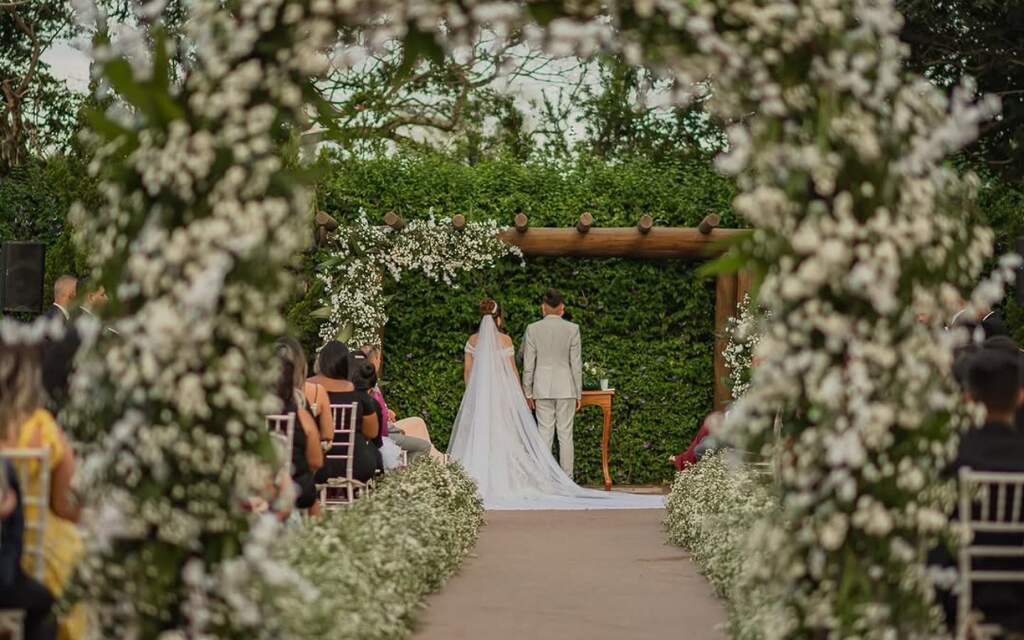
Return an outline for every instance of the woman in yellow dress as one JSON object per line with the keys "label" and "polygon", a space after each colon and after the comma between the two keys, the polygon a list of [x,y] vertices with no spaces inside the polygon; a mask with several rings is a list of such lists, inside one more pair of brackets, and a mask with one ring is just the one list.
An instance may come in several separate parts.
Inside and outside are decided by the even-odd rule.
{"label": "woman in yellow dress", "polygon": [[[44,568],[43,584],[58,598],[62,595],[82,550],[82,543],[76,524],[81,513],[70,489],[75,464],[74,455],[65,435],[52,416],[43,406],[39,353],[37,348],[4,344],[0,349],[0,449],[44,448],[49,452],[46,469],[36,461],[26,462],[22,471],[28,473],[22,490],[24,495],[39,495],[45,474],[49,474],[49,508],[46,514],[43,536]],[[79,640],[84,637],[85,615],[81,607],[77,607],[60,621],[59,636],[60,640]],[[38,531],[25,530],[25,548],[38,546]],[[26,521],[31,522],[38,518],[37,506],[25,504]],[[32,572],[31,559],[26,553],[23,561],[26,572]]]}

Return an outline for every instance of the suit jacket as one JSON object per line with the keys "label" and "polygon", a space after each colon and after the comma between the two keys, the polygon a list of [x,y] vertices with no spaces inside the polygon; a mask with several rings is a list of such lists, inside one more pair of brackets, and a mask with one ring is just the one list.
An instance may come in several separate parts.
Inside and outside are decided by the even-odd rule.
{"label": "suit jacket", "polygon": [[75,356],[81,345],[81,338],[74,326],[64,315],[59,307],[55,304],[43,315],[48,318],[57,318],[62,322],[65,328],[64,336],[59,339],[46,341],[43,345],[41,357],[42,379],[43,386],[50,400],[50,407],[56,412],[60,412],[66,402],[69,389],[69,379],[71,375]]}
{"label": "suit jacket", "polygon": [[582,376],[581,341],[579,326],[554,315],[550,315],[528,326],[524,339],[523,383],[526,396],[531,399],[580,399],[583,387]]}
{"label": "suit jacket", "polygon": [[59,319],[62,324],[66,326],[68,323],[68,317],[55,302],[47,310],[43,315],[46,319],[51,319],[55,318]]}
{"label": "suit jacket", "polygon": [[[949,471],[954,473],[962,467],[969,467],[976,471],[1024,472],[1024,433],[1009,425],[994,423],[989,423],[978,429],[969,430],[962,438],[957,456]],[[979,582],[972,587],[974,607],[986,614],[986,620],[994,622],[1012,630],[1024,630],[1024,586],[1016,583],[993,583]],[[1024,570],[1024,559],[1015,558],[984,557],[973,559],[973,567],[977,570]],[[1024,543],[1024,535],[982,532],[976,535],[974,542],[981,545],[1006,546],[1018,547]],[[955,560],[943,548],[930,553],[931,563],[955,566]],[[954,619],[955,597],[941,593],[948,620]],[[1007,494],[1007,503],[1011,505],[1014,498],[1012,490]],[[974,504],[975,518],[980,514],[980,505]],[[953,519],[959,519],[958,507]]]}

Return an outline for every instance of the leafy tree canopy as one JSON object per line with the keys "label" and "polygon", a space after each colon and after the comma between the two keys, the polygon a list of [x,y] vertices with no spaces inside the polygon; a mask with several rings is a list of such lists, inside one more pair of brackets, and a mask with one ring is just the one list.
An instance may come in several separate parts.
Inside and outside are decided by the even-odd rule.
{"label": "leafy tree canopy", "polygon": [[948,90],[954,88],[963,76],[971,76],[976,79],[978,92],[999,95],[1003,104],[1001,117],[986,124],[978,140],[966,153],[973,162],[987,167],[1004,178],[1018,183],[1024,180],[1024,2],[1017,0],[898,0],[897,4],[907,19],[901,37],[912,47],[908,65]]}

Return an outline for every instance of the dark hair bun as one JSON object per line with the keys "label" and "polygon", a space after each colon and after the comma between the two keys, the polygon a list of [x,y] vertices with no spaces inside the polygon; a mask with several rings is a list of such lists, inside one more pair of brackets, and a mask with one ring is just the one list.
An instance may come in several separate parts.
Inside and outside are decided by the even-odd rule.
{"label": "dark hair bun", "polygon": [[486,298],[480,302],[480,311],[481,315],[489,315],[493,316],[497,314],[498,308],[498,303],[494,300],[490,298]]}

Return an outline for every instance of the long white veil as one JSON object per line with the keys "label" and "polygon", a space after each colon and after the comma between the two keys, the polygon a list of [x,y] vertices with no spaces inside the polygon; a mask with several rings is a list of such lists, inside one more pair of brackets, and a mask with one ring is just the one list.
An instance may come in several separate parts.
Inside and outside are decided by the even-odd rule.
{"label": "long white veil", "polygon": [[494,319],[488,315],[481,320],[471,373],[449,443],[449,454],[461,463],[478,484],[487,509],[587,509],[658,508],[663,506],[663,496],[641,496],[584,489],[575,484],[560,467],[540,435],[533,415],[526,403],[519,380],[512,365],[512,348],[502,348]]}

